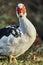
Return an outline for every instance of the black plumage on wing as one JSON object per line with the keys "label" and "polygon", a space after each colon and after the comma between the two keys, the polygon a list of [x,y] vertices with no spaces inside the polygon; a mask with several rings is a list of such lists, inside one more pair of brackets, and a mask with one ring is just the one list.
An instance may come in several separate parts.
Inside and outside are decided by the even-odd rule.
{"label": "black plumage on wing", "polygon": [[[11,34],[16,37],[18,37],[20,34],[20,30],[18,28],[19,33],[17,32],[17,28],[20,26],[11,25],[13,26],[10,26],[3,28],[0,29],[0,39],[4,36],[9,36]],[[14,30],[15,33],[13,33]]]}

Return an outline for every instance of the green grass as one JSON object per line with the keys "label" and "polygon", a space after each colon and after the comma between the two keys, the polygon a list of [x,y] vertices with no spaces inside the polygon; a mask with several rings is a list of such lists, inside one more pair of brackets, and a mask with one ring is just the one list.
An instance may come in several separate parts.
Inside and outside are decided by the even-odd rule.
{"label": "green grass", "polygon": [[18,19],[16,17],[6,14],[4,14],[0,16],[0,28],[10,25],[15,25],[16,24],[17,26],[18,22]]}

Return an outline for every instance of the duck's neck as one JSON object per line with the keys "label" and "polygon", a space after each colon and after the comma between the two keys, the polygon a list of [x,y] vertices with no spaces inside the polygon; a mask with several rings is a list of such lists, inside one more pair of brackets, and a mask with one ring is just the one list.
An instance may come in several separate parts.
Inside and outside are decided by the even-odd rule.
{"label": "duck's neck", "polygon": [[26,18],[24,17],[20,18],[19,17],[20,27],[20,28],[24,34],[28,31],[25,30],[27,29],[26,25],[27,23],[25,21]]}
{"label": "duck's neck", "polygon": [[36,35],[36,31],[34,26],[33,25],[26,17],[21,17],[23,18],[19,18],[20,26],[21,29],[23,33],[28,35],[32,37],[32,36]]}

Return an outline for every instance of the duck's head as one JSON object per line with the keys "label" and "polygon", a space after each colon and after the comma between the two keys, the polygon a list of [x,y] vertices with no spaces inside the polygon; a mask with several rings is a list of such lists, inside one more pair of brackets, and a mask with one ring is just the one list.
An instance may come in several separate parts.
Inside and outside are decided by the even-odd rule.
{"label": "duck's head", "polygon": [[26,8],[24,4],[20,3],[19,3],[16,8],[16,14],[18,18],[21,17],[28,15],[27,14],[26,12]]}

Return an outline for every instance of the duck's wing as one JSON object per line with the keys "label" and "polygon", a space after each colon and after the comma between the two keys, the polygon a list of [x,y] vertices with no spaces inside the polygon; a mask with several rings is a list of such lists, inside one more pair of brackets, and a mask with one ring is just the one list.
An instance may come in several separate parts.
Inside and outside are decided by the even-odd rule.
{"label": "duck's wing", "polygon": [[[13,51],[13,49],[15,49],[16,46],[15,46],[15,42],[17,41],[18,44],[18,38],[19,38],[19,36],[22,34],[20,32],[21,32],[20,29],[18,29],[18,26],[10,26],[0,29],[0,52],[1,54],[7,54],[8,53],[9,54],[11,49],[11,53]],[[13,47],[14,44],[14,47]],[[15,38],[16,37],[16,38]],[[16,40],[15,39],[16,39]]]}
{"label": "duck's wing", "polygon": [[11,33],[14,37],[17,37],[21,35],[20,31],[21,30],[17,28],[20,26],[13,25],[12,26],[8,26],[4,28],[1,28],[0,31],[0,39],[4,36],[8,37]]}

